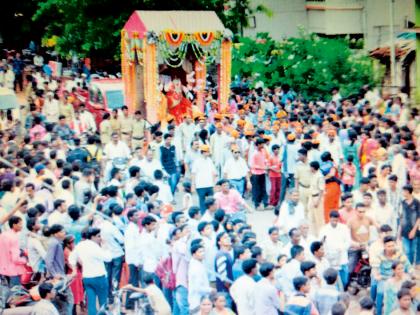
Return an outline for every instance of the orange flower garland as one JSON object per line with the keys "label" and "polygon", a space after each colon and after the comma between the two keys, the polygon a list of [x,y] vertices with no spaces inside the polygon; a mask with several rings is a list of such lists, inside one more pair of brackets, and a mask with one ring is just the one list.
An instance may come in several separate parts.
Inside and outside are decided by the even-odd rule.
{"label": "orange flower garland", "polygon": [[202,46],[206,46],[210,45],[213,41],[215,37],[215,34],[212,32],[197,32],[193,34],[198,43]]}
{"label": "orange flower garland", "polygon": [[228,108],[228,100],[230,92],[231,74],[231,54],[232,42],[224,40],[221,45],[221,50],[220,55],[221,53],[220,68],[220,76],[219,99],[219,110],[222,111]]}
{"label": "orange flower garland", "polygon": [[172,46],[177,47],[182,43],[185,34],[182,32],[172,31],[165,31],[164,34],[165,40]]}

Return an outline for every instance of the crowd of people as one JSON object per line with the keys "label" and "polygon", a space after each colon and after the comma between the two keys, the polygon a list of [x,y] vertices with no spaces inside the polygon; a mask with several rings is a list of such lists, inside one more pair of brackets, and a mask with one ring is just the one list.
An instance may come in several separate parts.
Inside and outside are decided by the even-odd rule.
{"label": "crowd of people", "polygon": [[[86,306],[88,315],[98,314],[100,308],[115,306],[118,288],[146,295],[154,314],[310,314],[330,315],[349,314],[349,293],[358,282],[360,263],[368,253],[371,271],[357,309],[358,314],[396,315],[420,313],[417,297],[415,268],[420,262],[420,181],[419,152],[420,130],[417,109],[409,109],[405,95],[382,98],[364,86],[356,98],[344,98],[336,88],[327,102],[304,100],[288,86],[233,91],[226,111],[217,110],[209,93],[204,110],[185,116],[179,125],[172,116],[163,124],[151,125],[139,110],[131,114],[126,106],[104,114],[99,126],[75,94],[89,84],[82,75],[63,82],[48,75],[39,65],[25,74],[25,86],[14,85],[25,92],[28,102],[18,116],[9,111],[1,119],[0,210],[0,274],[10,287],[24,285],[37,278],[40,299],[31,310],[32,314],[58,314],[52,281],[68,276],[73,279],[66,293],[66,308],[59,314],[80,314]],[[273,226],[263,235],[258,235],[251,219],[257,211],[271,211]],[[132,310],[136,303],[126,295],[123,312]],[[20,64],[17,55],[8,71]]]}

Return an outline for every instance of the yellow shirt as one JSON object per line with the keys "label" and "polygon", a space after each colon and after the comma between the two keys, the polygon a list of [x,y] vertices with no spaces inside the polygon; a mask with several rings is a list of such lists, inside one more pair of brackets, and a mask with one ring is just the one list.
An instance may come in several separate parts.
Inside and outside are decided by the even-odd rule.
{"label": "yellow shirt", "polygon": [[113,131],[111,127],[110,120],[105,120],[101,122],[100,127],[100,135],[102,144],[104,145],[110,142],[111,138],[112,131]]}

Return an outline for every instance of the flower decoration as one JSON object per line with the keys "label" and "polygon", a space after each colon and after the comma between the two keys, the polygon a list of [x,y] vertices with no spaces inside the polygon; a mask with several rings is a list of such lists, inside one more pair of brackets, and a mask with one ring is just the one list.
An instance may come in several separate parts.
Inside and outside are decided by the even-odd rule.
{"label": "flower decoration", "polygon": [[197,42],[202,46],[206,46],[210,45],[215,38],[215,34],[212,32],[197,32],[193,34]]}
{"label": "flower decoration", "polygon": [[185,35],[183,32],[179,32],[171,30],[169,30],[164,32],[164,36],[166,41],[172,46],[177,47],[182,43]]}
{"label": "flower decoration", "polygon": [[147,45],[148,44],[156,44],[158,42],[158,38],[157,34],[153,31],[150,31],[146,32]]}

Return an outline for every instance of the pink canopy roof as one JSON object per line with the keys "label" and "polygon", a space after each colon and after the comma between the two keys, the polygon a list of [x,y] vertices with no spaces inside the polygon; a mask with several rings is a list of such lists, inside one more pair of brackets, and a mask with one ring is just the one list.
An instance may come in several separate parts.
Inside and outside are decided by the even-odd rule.
{"label": "pink canopy roof", "polygon": [[211,11],[135,11],[126,23],[124,28],[132,38],[134,32],[139,33],[139,38],[143,38],[145,33],[148,31],[153,31],[159,35],[162,31],[171,30],[183,32],[187,34],[191,34],[197,32],[214,32],[218,31],[222,32],[225,28],[215,12]]}

